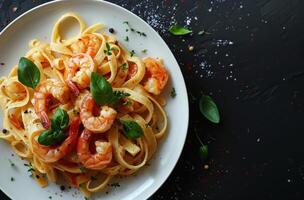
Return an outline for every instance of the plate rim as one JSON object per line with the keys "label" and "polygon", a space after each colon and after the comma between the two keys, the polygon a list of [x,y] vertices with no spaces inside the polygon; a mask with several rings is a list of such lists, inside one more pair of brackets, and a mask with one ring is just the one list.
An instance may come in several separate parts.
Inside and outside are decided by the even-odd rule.
{"label": "plate rim", "polygon": [[[161,187],[167,180],[172,173],[178,162],[180,158],[185,145],[189,127],[189,104],[188,93],[184,77],[179,64],[178,63],[173,53],[167,44],[157,31],[143,19],[137,15],[125,8],[121,6],[111,2],[103,0],[81,0],[84,1],[88,1],[100,3],[104,3],[117,8],[121,9],[135,17],[138,21],[139,20],[149,27],[156,36],[163,44],[167,48],[168,48],[170,53],[171,53],[174,60],[173,61],[177,64],[179,73],[180,73],[182,80],[181,88],[182,87],[185,93],[185,100],[186,106],[186,126],[185,133],[184,135],[182,144],[179,149],[180,150],[176,153],[178,154],[177,159],[173,161],[173,163],[168,170],[168,173],[163,176],[162,177],[157,183],[151,186],[143,193],[140,194],[136,197],[134,198],[143,197],[144,199],[148,199],[150,197],[161,188]],[[52,1],[46,2],[36,6],[26,11],[17,17],[7,25],[4,27],[2,31],[0,31],[0,39],[4,33],[18,21],[22,19],[23,17],[40,8],[50,6],[51,4],[55,4],[59,2],[68,2],[70,1],[72,4],[72,0],[54,0]],[[1,185],[0,184],[0,189],[7,197],[11,198],[11,196],[3,189]]]}

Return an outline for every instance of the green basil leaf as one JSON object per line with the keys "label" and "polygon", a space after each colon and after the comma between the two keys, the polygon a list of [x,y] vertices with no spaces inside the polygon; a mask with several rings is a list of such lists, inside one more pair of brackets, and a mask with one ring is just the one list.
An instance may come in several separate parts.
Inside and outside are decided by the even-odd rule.
{"label": "green basil leaf", "polygon": [[185,35],[191,33],[192,33],[192,31],[184,27],[180,26],[176,24],[177,25],[173,25],[169,28],[169,32],[173,34],[174,35]]}
{"label": "green basil leaf", "polygon": [[199,153],[200,157],[203,161],[207,159],[209,150],[208,149],[208,145],[201,145],[199,149]]}
{"label": "green basil leaf", "polygon": [[66,111],[60,108],[57,108],[53,116],[52,117],[51,122],[51,126],[52,130],[63,130],[68,126],[69,122],[69,116]]}
{"label": "green basil leaf", "polygon": [[45,131],[44,131],[39,135],[38,140],[39,143],[45,146],[50,146],[58,144],[65,140],[65,139],[67,136],[63,131],[59,131],[47,130]]}
{"label": "green basil leaf", "polygon": [[123,127],[123,131],[126,136],[130,139],[135,139],[141,137],[143,134],[144,133],[140,125],[134,121],[129,120],[123,121],[125,120],[120,120],[121,124],[122,122]]}
{"label": "green basil leaf", "polygon": [[90,90],[93,98],[96,102],[98,104],[102,106],[103,105],[111,103],[113,100],[113,90],[110,84],[104,77],[100,75],[95,72],[93,72],[91,76],[90,85]]}
{"label": "green basil leaf", "polygon": [[203,115],[210,121],[214,123],[219,123],[220,121],[220,117],[219,112],[217,106],[214,102],[212,98],[211,97],[207,95],[203,95],[200,100],[199,105],[200,110]]}
{"label": "green basil leaf", "polygon": [[40,80],[40,72],[37,66],[30,60],[24,57],[21,57],[19,61],[18,68],[18,80],[24,85],[32,88],[35,89],[38,84]]}

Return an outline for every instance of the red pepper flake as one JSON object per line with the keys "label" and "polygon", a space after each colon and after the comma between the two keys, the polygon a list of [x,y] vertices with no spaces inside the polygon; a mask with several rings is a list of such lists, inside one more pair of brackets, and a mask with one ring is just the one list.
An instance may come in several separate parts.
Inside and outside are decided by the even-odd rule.
{"label": "red pepper flake", "polygon": [[16,12],[18,8],[19,7],[14,6],[13,8],[12,6],[12,12]]}
{"label": "red pepper flake", "polygon": [[188,64],[187,62],[186,67],[188,71],[192,71],[192,67],[193,65],[189,63]]}

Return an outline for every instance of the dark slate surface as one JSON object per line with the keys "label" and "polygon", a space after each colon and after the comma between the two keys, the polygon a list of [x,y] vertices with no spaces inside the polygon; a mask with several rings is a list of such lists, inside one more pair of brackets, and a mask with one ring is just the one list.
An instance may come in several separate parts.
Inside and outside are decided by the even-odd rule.
{"label": "dark slate surface", "polygon": [[[303,152],[304,128],[303,124],[304,114],[304,68],[303,64],[304,36],[304,0],[203,0],[199,1],[181,0],[177,1],[121,0],[115,0],[114,2],[130,10],[141,17],[157,30],[170,47],[179,62],[188,87],[190,102],[190,125],[186,144],[179,162],[170,177],[151,199],[204,199],[208,200],[225,199],[304,199],[303,188],[304,184],[304,163]],[[39,0],[0,0],[0,29],[4,28],[10,21],[25,11],[44,2]],[[202,92],[213,96],[220,108],[222,120],[220,125],[214,126],[204,119],[198,111],[198,100]],[[176,22],[186,25],[194,31],[193,35],[182,37],[173,37],[167,31],[169,25]],[[199,144],[195,137],[195,129],[210,149],[210,159],[206,162],[200,161],[198,153]],[[205,29],[213,34],[199,37],[198,32]],[[188,51],[188,44],[195,46],[193,52]],[[2,193],[0,199],[7,199]],[[205,164],[209,166],[208,170],[204,169]]]}

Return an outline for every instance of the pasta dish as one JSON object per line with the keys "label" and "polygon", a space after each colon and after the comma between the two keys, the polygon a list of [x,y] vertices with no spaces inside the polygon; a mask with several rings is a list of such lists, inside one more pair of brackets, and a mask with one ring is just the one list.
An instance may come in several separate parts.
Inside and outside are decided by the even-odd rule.
{"label": "pasta dish", "polygon": [[[161,95],[168,81],[169,75],[163,64],[162,60],[149,57],[142,59],[125,49],[117,40],[114,35],[103,32],[105,25],[98,23],[88,27],[76,13],[66,13],[54,25],[50,44],[36,39],[29,41],[30,50],[19,60],[19,64],[13,67],[7,77],[2,77],[0,83],[0,103],[4,114],[3,121],[3,129],[0,134],[0,138],[6,140],[17,155],[28,161],[33,177],[42,187],[46,187],[49,182],[57,182],[61,177],[71,186],[79,188],[86,197],[105,188],[114,176],[127,176],[133,174],[146,165],[156,151],[160,140],[165,134],[167,127],[167,117],[163,108],[167,102]],[[63,24],[68,19],[72,19],[78,22],[81,31],[75,37],[64,38],[62,34],[65,30]]]}

